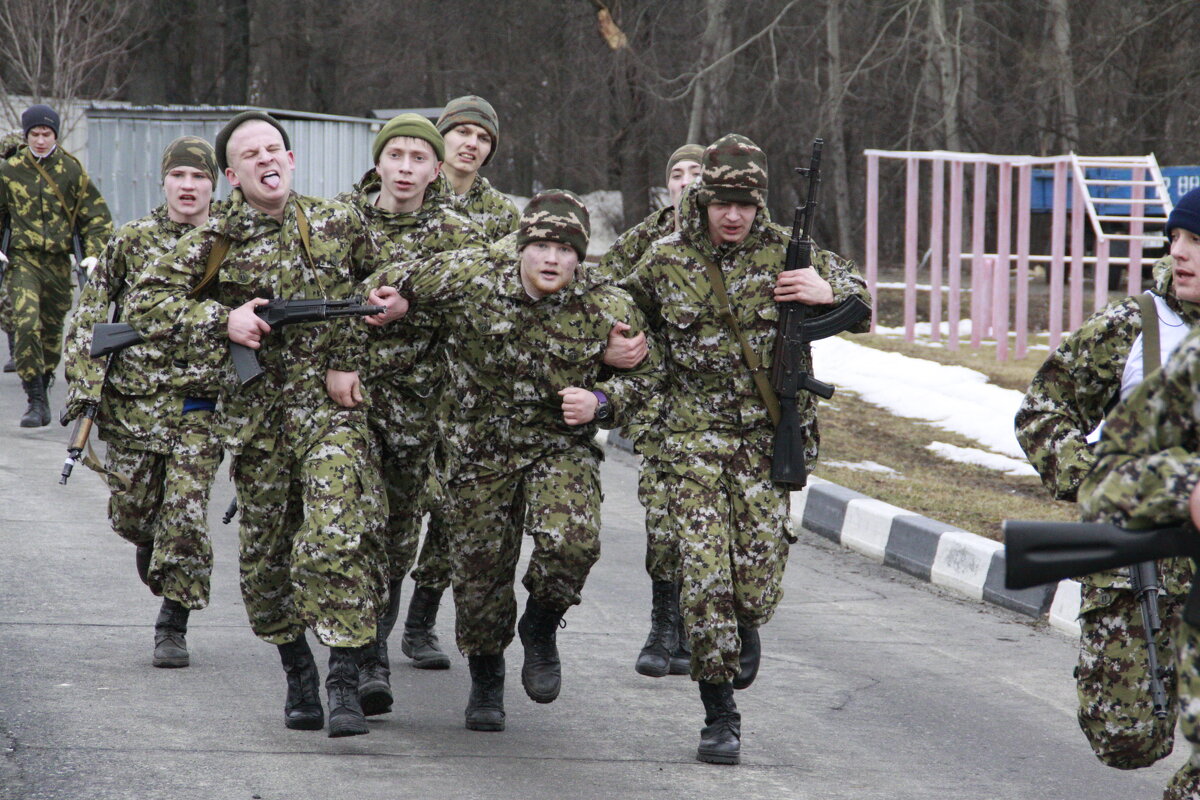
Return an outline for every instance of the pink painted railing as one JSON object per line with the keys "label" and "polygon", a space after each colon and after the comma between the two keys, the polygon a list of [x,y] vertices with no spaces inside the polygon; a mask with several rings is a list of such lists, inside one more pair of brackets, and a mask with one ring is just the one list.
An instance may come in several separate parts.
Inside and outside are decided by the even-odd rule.
{"label": "pink painted railing", "polygon": [[[1004,156],[940,151],[921,152],[866,150],[866,244],[865,273],[875,307],[878,303],[879,243],[879,180],[881,159],[904,160],[905,172],[903,327],[906,340],[914,340],[918,312],[922,252],[928,253],[928,318],[931,322],[931,340],[941,342],[941,322],[948,323],[947,349],[958,349],[964,262],[970,268],[970,346],[977,348],[986,340],[995,341],[998,360],[1008,359],[1013,336],[1012,357],[1023,358],[1028,351],[1031,328],[1048,333],[1050,349],[1056,347],[1064,334],[1080,325],[1084,316],[1085,272],[1091,272],[1093,288],[1090,311],[1107,305],[1109,266],[1124,265],[1127,270],[1126,287],[1130,294],[1140,290],[1142,265],[1150,261],[1143,253],[1142,233],[1157,233],[1154,223],[1143,226],[1146,206],[1161,205],[1159,192],[1146,193],[1142,185],[1133,186],[1131,198],[1119,201],[1131,208],[1127,235],[1103,231],[1099,221],[1113,219],[1097,213],[1079,178],[1069,181],[1068,175],[1084,176],[1082,160],[1072,155],[1049,157]],[[1031,253],[1031,214],[1032,174],[1035,167],[1053,170],[1049,253]],[[1031,264],[1048,268],[1048,310],[1045,319],[1029,319]],[[963,249],[967,165],[972,165],[970,212],[970,250]],[[1110,255],[1110,237],[1129,241],[1129,255],[1120,259]],[[1095,233],[1094,255],[1085,254],[1085,219],[1090,215]],[[1069,184],[1074,194],[1069,221],[1066,199]],[[1148,173],[1133,167],[1134,183]],[[924,237],[920,234],[923,215],[929,224]],[[1158,173],[1156,162],[1150,172]]]}

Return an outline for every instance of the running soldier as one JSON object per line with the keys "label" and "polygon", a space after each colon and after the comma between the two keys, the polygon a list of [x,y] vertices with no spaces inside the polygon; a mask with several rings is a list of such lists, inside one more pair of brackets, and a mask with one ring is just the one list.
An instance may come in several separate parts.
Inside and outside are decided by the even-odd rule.
{"label": "running soldier", "polygon": [[74,299],[70,278],[74,236],[78,237],[83,257],[79,267],[86,272],[93,269],[113,230],[108,206],[78,160],[57,144],[61,119],[48,105],[33,105],[21,115],[26,144],[0,165],[0,229],[7,225],[11,231],[4,287],[11,303],[14,362],[29,404],[20,422],[21,427],[38,427],[50,424],[48,392],[61,357],[64,320]]}
{"label": "running soldier", "polygon": [[[454,398],[454,409],[443,425],[447,446],[445,498],[457,618],[457,644],[468,660],[472,684],[465,716],[468,730],[504,730],[504,653],[517,627],[524,650],[522,684],[531,699],[545,704],[558,698],[562,675],[555,634],[565,612],[580,601],[586,577],[599,555],[599,463],[603,455],[593,439],[597,424],[608,427],[624,422],[654,388],[657,363],[652,355],[634,370],[616,373],[602,362],[611,329],[618,321],[642,330],[641,318],[627,295],[593,277],[583,263],[589,232],[588,210],[574,194],[555,189],[534,196],[522,214],[515,257],[498,248],[447,254],[435,271],[424,265],[389,269],[370,277],[372,303],[407,297],[426,325],[453,326],[448,397]],[[522,538],[527,531],[535,543],[523,582],[530,594],[518,625],[513,587]],[[452,292],[450,286],[465,280],[470,285]]]}
{"label": "running soldier", "polygon": [[[413,326],[402,320],[391,326],[370,328],[369,355],[363,379],[371,388],[370,424],[381,445],[383,473],[389,508],[385,542],[388,565],[387,602],[379,617],[376,646],[361,666],[360,697],[365,715],[385,714],[392,706],[387,640],[397,619],[403,580],[415,559],[436,431],[435,411],[440,398],[445,369],[444,332]],[[448,199],[434,190],[444,154],[443,139],[431,122],[417,114],[403,114],[387,122],[373,141],[374,166],[351,192],[338,197],[359,213],[373,241],[375,269],[390,262],[420,259],[439,252],[484,245],[483,229],[447,206]],[[426,554],[435,549],[446,569],[436,571],[444,583],[431,576],[428,586],[419,582],[410,607],[401,649],[422,669],[446,669],[450,658],[440,649],[434,627],[441,594],[450,579],[445,547],[426,547]],[[427,536],[441,544],[444,536],[440,511],[432,506]],[[372,272],[364,258],[363,279]]]}
{"label": "running soldier", "polygon": [[[1080,483],[1096,461],[1094,449],[1105,414],[1134,391],[1146,375],[1159,367],[1200,320],[1200,254],[1190,257],[1185,240],[1200,233],[1200,190],[1194,190],[1182,199],[1166,223],[1172,254],[1154,266],[1155,287],[1141,299],[1130,297],[1095,313],[1051,354],[1034,378],[1015,419],[1017,438],[1049,490],[1059,500],[1075,501]],[[1121,770],[1146,767],[1172,752],[1177,708],[1175,692],[1174,634],[1193,572],[1188,559],[1172,559],[1161,563],[1160,617],[1164,626],[1155,643],[1164,667],[1163,681],[1170,702],[1166,719],[1155,717],[1138,600],[1126,568],[1082,577],[1080,655],[1075,672],[1079,700],[1078,721],[1100,761]],[[1152,364],[1146,357],[1143,309],[1154,305],[1160,361]]]}
{"label": "running soldier", "polygon": [[[769,480],[774,426],[754,384],[737,339],[743,335],[759,358],[769,363],[775,342],[777,302],[795,301],[823,308],[855,296],[868,300],[865,283],[852,264],[826,251],[813,250],[813,268],[783,272],[789,232],[769,222],[766,210],[767,171],[765,154],[746,137],[730,133],[704,150],[701,180],[685,189],[679,203],[680,231],[652,244],[634,272],[623,281],[648,318],[652,332],[662,335],[670,379],[662,401],[661,480],[679,545],[682,582],[681,609],[691,648],[691,677],[698,682],[706,714],[696,758],[711,763],[739,763],[741,722],[732,691],[748,687],[757,674],[761,651],[758,628],[770,620],[782,596],[781,583],[789,549],[789,491]],[[799,411],[806,441],[806,462],[815,462],[819,443],[815,398],[806,392]],[[727,288],[740,334],[731,330],[714,305],[714,269]]]}
{"label": "running soldier", "polygon": [[156,259],[172,251],[183,234],[207,222],[217,174],[214,149],[203,139],[184,136],[170,143],[162,155],[160,172],[166,201],[150,214],[121,228],[108,244],[82,295],[68,335],[66,377],[69,385],[64,424],[84,413],[87,405],[95,405],[100,438],[108,444],[103,470],[110,486],[109,517],[115,532],[136,546],[136,571],[154,595],[164,598],[156,621],[152,664],[157,667],[185,667],[190,664],[185,635],[190,612],[208,606],[213,558],[207,523],[208,494],[223,455],[213,414],[219,387],[212,365],[190,364],[174,356],[158,342],[145,342],[114,354],[109,362],[89,357],[93,325],[107,321],[110,303],[122,318],[130,287]]}
{"label": "running soldier", "polygon": [[483,228],[489,241],[494,242],[516,230],[519,222],[519,213],[514,203],[491,185],[488,179],[478,174],[480,169],[491,161],[498,146],[499,136],[498,116],[490,103],[480,97],[470,95],[452,99],[445,107],[435,126],[445,139],[444,174],[450,188],[450,195],[456,210],[469,217]]}
{"label": "running soldier", "polygon": [[[689,673],[691,656],[679,609],[680,582],[678,546],[667,516],[668,497],[664,491],[666,484],[661,478],[661,427],[658,423],[661,396],[655,396],[624,431],[642,457],[639,474],[638,497],[644,508],[647,539],[645,565],[652,582],[651,630],[635,663],[636,672],[652,677]],[[631,273],[652,243],[679,231],[678,207],[683,190],[700,175],[704,147],[686,143],[670,156],[666,169],[666,184],[671,202],[619,237],[600,263],[601,271],[617,282]]]}
{"label": "running soldier", "polygon": [[182,238],[174,252],[156,261],[140,279],[128,301],[131,324],[148,339],[176,339],[176,352],[224,353],[231,342],[256,350],[264,375],[255,383],[241,387],[227,375],[221,396],[221,411],[241,513],[239,552],[242,595],[254,634],[278,648],[288,683],[285,718],[287,728],[317,730],[324,726],[317,669],[305,635],[309,627],[330,650],[327,682],[330,737],[369,733],[358,699],[359,661],[374,644],[379,589],[383,584],[381,538],[386,502],[366,412],[368,398],[357,372],[366,351],[366,327],[351,318],[273,330],[254,311],[270,297],[351,299],[356,256],[368,247],[362,222],[344,204],[295,194],[291,189],[295,162],[286,133],[277,120],[261,111],[247,111],[234,117],[217,136],[216,158],[234,189],[222,214]]}

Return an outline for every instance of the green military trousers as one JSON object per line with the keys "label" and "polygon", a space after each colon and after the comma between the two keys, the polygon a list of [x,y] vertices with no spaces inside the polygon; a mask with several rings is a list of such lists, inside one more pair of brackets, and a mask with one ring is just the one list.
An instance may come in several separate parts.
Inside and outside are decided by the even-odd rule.
{"label": "green military trousers", "polygon": [[14,342],[14,359],[19,377],[25,382],[55,370],[61,358],[64,321],[73,301],[73,290],[70,278],[70,257],[65,254],[53,254],[40,251],[14,250],[10,255],[10,262],[5,284],[13,309],[12,327]]}
{"label": "green military trousers", "polygon": [[668,511],[670,496],[667,489],[670,485],[669,475],[663,476],[666,471],[657,461],[644,456],[639,470],[638,499],[643,507],[647,539],[645,563],[646,571],[653,582],[678,583],[680,578],[679,551],[676,531],[671,521]]}
{"label": "green military trousers", "polygon": [[564,609],[578,602],[589,571],[600,555],[600,512],[599,457],[588,450],[579,448],[543,457],[516,472],[485,475],[466,482],[452,482],[446,487],[447,519],[456,611],[456,633],[459,650],[466,656],[502,653],[514,637],[517,607],[513,585],[524,532],[528,532],[534,543],[523,583],[532,598],[552,609]]}
{"label": "green military trousers", "polygon": [[374,641],[378,606],[387,563],[382,551],[382,527],[388,509],[379,474],[378,454],[365,427],[344,422],[333,424],[308,448],[280,440],[269,448],[247,447],[233,459],[233,475],[241,511],[240,562],[242,595],[252,629],[262,640],[278,645],[296,640],[309,627],[323,644],[330,647],[358,647]]}

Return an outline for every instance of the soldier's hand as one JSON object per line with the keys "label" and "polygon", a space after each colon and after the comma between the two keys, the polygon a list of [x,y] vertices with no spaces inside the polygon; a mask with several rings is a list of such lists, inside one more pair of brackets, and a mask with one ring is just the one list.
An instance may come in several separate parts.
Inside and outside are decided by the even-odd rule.
{"label": "soldier's hand", "polygon": [[782,272],[778,275],[774,293],[775,302],[797,302],[810,305],[820,305],[833,303],[834,299],[832,287],[813,267]]}
{"label": "soldier's hand", "polygon": [[617,322],[609,332],[607,344],[602,360],[605,365],[618,369],[631,369],[641,363],[649,353],[645,333],[640,331],[636,336],[628,337],[625,334],[632,329],[627,323]]}
{"label": "soldier's hand", "polygon": [[89,256],[82,260],[79,265],[86,275],[90,278],[95,269],[98,264],[98,258],[94,256]]}
{"label": "soldier's hand", "polygon": [[255,313],[255,309],[270,302],[264,298],[254,298],[231,311],[227,325],[227,333],[230,340],[236,343],[256,350],[260,348],[262,338],[271,331],[271,327]]}
{"label": "soldier's hand", "polygon": [[382,306],[388,309],[384,313],[368,316],[366,320],[368,324],[379,327],[401,318],[406,314],[409,308],[409,301],[398,293],[394,287],[384,286],[372,290],[369,294],[367,300],[368,304]]}
{"label": "soldier's hand", "polygon": [[326,375],[326,385],[329,396],[340,406],[347,408],[353,408],[362,403],[363,399],[359,377],[357,372],[348,372],[329,369]]}
{"label": "soldier's hand", "polygon": [[1189,500],[1189,510],[1191,519],[1193,526],[1200,528],[1200,483],[1198,483],[1191,493]]}
{"label": "soldier's hand", "polygon": [[8,258],[3,251],[0,251],[0,265],[6,265],[10,262]]}
{"label": "soldier's hand", "polygon": [[595,413],[600,401],[592,391],[576,387],[568,387],[558,392],[562,400],[563,419],[568,425],[575,426],[590,423],[594,418]]}

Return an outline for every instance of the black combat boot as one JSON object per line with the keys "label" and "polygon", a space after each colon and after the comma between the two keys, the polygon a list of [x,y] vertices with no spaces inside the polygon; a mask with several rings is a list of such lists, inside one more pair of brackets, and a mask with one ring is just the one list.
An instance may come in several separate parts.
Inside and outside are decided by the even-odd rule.
{"label": "black combat boot", "polygon": [[551,703],[557,698],[561,685],[561,666],[556,644],[556,633],[565,610],[553,610],[530,597],[517,627],[520,640],[524,648],[524,662],[522,668],[522,683],[529,697],[539,703]]}
{"label": "black combat boot", "polygon": [[373,644],[360,647],[331,647],[326,687],[328,697],[329,715],[328,737],[338,737],[368,734],[369,730],[360,703],[358,691],[359,665],[365,653],[373,648]]}
{"label": "black combat boot", "polygon": [[676,583],[674,588],[676,600],[676,620],[677,642],[675,649],[671,652],[669,674],[674,675],[683,675],[690,674],[690,665],[691,653],[687,631],[684,624],[682,610],[679,600],[681,586]]}
{"label": "black combat boot", "polygon": [[472,682],[468,703],[465,713],[465,726],[468,730],[485,731],[503,731],[505,727],[505,713],[503,705],[503,693],[505,673],[505,663],[503,654],[468,656],[468,664]]}
{"label": "black combat boot", "polygon": [[733,685],[729,682],[711,683],[701,681],[699,685],[701,698],[705,708],[705,726],[701,732],[701,738],[697,753],[697,759],[702,762],[718,764],[738,764],[740,760],[740,715],[736,708]]}
{"label": "black combat boot", "polygon": [[761,644],[758,630],[738,623],[737,628],[741,646],[739,657],[739,672],[732,682],[733,689],[744,689],[751,685],[755,679],[759,668],[761,653]]}
{"label": "black combat boot", "polygon": [[153,543],[136,546],[135,564],[138,576],[145,585],[149,586],[149,568],[153,552]]}
{"label": "black combat boot", "polygon": [[15,361],[13,355],[13,337],[11,333],[6,334],[8,351],[8,360],[3,364],[3,373],[11,373],[16,371]]}
{"label": "black combat boot", "polygon": [[669,673],[672,653],[678,645],[678,632],[677,628],[678,610],[677,586],[673,582],[655,581],[652,585],[651,627],[649,635],[635,663],[635,670],[640,674],[651,677],[663,677]]}
{"label": "black combat boot", "polygon": [[27,396],[28,406],[20,421],[20,427],[39,427],[48,425],[50,421],[50,414],[45,385],[43,377],[39,376],[31,380],[22,380],[22,384]]}
{"label": "black combat boot", "polygon": [[441,590],[418,586],[415,590],[408,611],[401,646],[402,652],[412,660],[414,667],[422,669],[449,669],[450,663],[448,655],[440,649],[438,639],[434,627],[442,593]]}
{"label": "black combat boot", "polygon": [[172,668],[187,667],[190,661],[185,637],[189,615],[189,608],[169,598],[164,598],[155,625],[155,647],[152,660],[153,667]]}
{"label": "black combat boot", "polygon": [[321,730],[324,725],[324,715],[319,692],[321,680],[305,635],[301,635],[296,641],[278,646],[282,664],[287,676],[288,691],[285,706],[285,727],[296,730]]}
{"label": "black combat boot", "polygon": [[377,622],[377,638],[374,646],[368,649],[360,664],[359,679],[359,697],[364,716],[373,716],[390,712],[393,702],[393,696],[390,686],[390,665],[388,655],[387,641],[397,621],[403,579],[389,582],[389,592],[388,603]]}

